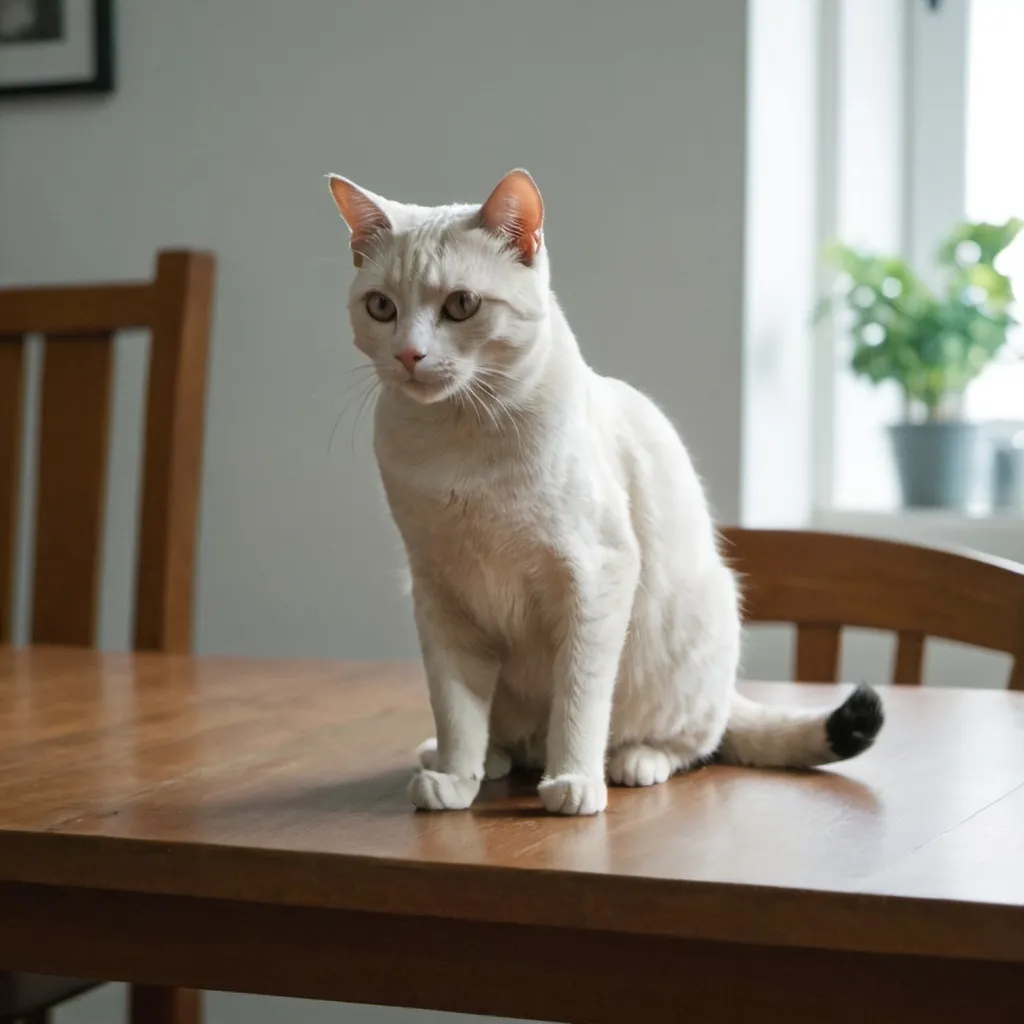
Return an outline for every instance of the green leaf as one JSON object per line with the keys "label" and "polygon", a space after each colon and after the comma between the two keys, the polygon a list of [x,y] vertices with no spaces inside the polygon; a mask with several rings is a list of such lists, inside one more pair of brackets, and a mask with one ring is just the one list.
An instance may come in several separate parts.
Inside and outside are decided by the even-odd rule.
{"label": "green leaf", "polygon": [[1015,299],[1011,279],[994,268],[994,260],[1024,229],[1024,220],[1014,218],[1002,224],[964,222],[955,226],[940,248],[938,258],[947,275],[941,295],[932,292],[903,258],[864,251],[835,241],[825,249],[826,260],[849,278],[850,289],[821,299],[814,310],[814,321],[844,308],[850,313],[851,369],[875,384],[893,380],[909,399],[916,400],[935,412],[948,394],[961,392],[1007,345],[1009,329],[1017,323],[1012,311]]}
{"label": "green leaf", "polygon": [[[978,262],[991,265],[997,256],[1013,242],[1024,226],[1024,219],[1012,218],[1001,224],[982,222],[963,222],[957,225],[940,246],[938,254],[938,263],[944,266],[969,265]],[[970,253],[972,244],[977,247],[977,259],[965,261],[961,258]],[[965,242],[969,244],[961,249]]]}

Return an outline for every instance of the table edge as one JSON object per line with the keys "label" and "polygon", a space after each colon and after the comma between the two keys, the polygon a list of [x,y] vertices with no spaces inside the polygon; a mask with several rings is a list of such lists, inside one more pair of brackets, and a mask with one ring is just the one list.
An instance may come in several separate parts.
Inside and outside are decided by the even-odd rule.
{"label": "table edge", "polygon": [[696,881],[542,869],[403,860],[360,855],[253,849],[223,845],[162,842],[133,838],[38,833],[0,830],[0,885],[39,885],[257,904],[263,904],[596,931],[742,944],[1024,963],[1024,906],[834,890],[799,889],[732,882]]}

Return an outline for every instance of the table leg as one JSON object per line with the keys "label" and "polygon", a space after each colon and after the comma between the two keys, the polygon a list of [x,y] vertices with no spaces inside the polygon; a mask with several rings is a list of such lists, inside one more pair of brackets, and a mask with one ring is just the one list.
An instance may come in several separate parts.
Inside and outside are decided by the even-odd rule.
{"label": "table leg", "polygon": [[131,985],[129,992],[129,1016],[130,1024],[201,1024],[202,1016],[201,993],[195,989],[176,988],[142,985]]}

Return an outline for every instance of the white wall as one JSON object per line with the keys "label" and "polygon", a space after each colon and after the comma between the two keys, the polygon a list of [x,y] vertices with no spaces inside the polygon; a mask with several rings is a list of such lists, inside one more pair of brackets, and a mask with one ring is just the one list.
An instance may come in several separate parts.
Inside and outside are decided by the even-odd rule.
{"label": "white wall", "polygon": [[[158,246],[206,246],[218,252],[220,275],[210,390],[198,589],[200,650],[270,655],[376,656],[414,653],[409,615],[396,584],[397,548],[371,465],[367,423],[352,442],[352,416],[342,420],[329,455],[328,440],[343,402],[344,368],[356,365],[342,309],[350,272],[346,238],[321,176],[337,170],[382,193],[425,203],[483,197],[506,168],[527,165],[546,195],[555,283],[588,356],[602,369],[628,377],[655,395],[684,429],[722,516],[732,520],[739,512],[746,6],[743,0],[662,0],[630,5],[611,0],[449,0],[340,3],[335,0],[184,0],[120,3],[120,88],[110,100],[5,103],[0,109],[0,282],[142,276]],[[123,349],[114,456],[114,492],[103,634],[107,644],[125,643],[132,520],[123,511],[137,460],[137,404],[128,388],[142,377],[140,349]],[[211,1020],[251,1019],[247,1002],[218,999]],[[365,1019],[333,1010],[320,1017],[298,1008],[288,1019]],[[276,1004],[266,1004],[267,1019],[284,1019]]]}
{"label": "white wall", "polygon": [[[141,276],[159,245],[207,246],[218,253],[221,268],[210,387],[198,592],[198,649],[268,655],[368,656],[414,652],[409,616],[395,582],[398,551],[371,465],[367,418],[353,440],[353,415],[342,417],[329,455],[327,446],[347,388],[343,369],[357,364],[343,313],[350,272],[346,232],[334,211],[321,175],[338,170],[382,193],[425,203],[482,197],[509,166],[528,165],[545,191],[555,284],[592,362],[649,389],[683,427],[722,515],[734,519],[739,509],[745,6],[742,0],[645,3],[641,9],[609,0],[524,0],[514,5],[468,0],[342,4],[328,0],[193,0],[120,5],[120,88],[110,100],[19,102],[0,106],[0,282]],[[116,647],[125,639],[129,522],[117,500],[103,640]],[[114,471],[116,495],[128,495],[134,469],[137,404],[122,390]],[[138,356],[122,359],[125,380],[137,385],[144,365]]]}

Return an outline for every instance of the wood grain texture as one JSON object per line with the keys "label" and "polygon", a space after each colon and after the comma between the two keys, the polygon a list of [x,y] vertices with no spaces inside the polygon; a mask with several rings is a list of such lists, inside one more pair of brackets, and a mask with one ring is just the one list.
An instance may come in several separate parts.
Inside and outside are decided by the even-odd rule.
{"label": "wood grain texture", "polygon": [[[785,622],[831,629],[836,625],[942,638],[1009,654],[1015,660],[1010,679],[1011,689],[1024,689],[1024,566],[1005,560],[868,538],[823,533],[732,528],[722,530],[724,555],[742,577],[745,619],[749,622]],[[920,671],[911,679],[917,653],[909,640],[895,667],[903,682],[920,681]]]}
{"label": "wood grain texture", "polygon": [[20,337],[0,334],[0,645],[12,639],[15,567],[20,490],[24,380],[24,344]]}
{"label": "wood grain texture", "polygon": [[99,591],[106,490],[110,397],[114,357],[110,336],[70,338],[48,337],[44,349],[31,632],[34,642],[91,645],[95,642],[99,611]]}
{"label": "wood grain texture", "polygon": [[840,675],[841,643],[841,630],[839,626],[829,625],[799,625],[797,629],[796,642],[796,668],[795,677],[797,682],[837,682]]}
{"label": "wood grain texture", "polygon": [[[414,814],[404,795],[414,746],[430,732],[430,715],[418,666],[300,662],[273,663],[34,649],[0,652],[0,882],[314,909],[803,949],[1024,963],[1024,696],[1003,691],[896,688],[886,692],[887,725],[873,750],[833,772],[772,772],[712,766],[648,791],[613,791],[608,814],[587,821],[545,817],[529,778],[488,784],[471,813]],[[842,690],[803,684],[746,686],[757,699],[823,707],[838,702]]]}
{"label": "wood grain texture", "polygon": [[138,284],[108,284],[0,289],[0,332],[7,334],[87,334],[106,333],[131,327],[151,327],[154,319],[155,299],[152,283]]}
{"label": "wood grain texture", "polygon": [[[925,1020],[937,1024],[962,1024],[965,1005],[985,1024],[1019,1024],[1021,967],[1014,964],[888,956],[693,941],[612,932],[479,923],[446,918],[367,913],[26,886],[7,886],[0,889],[0,956],[55,970],[72,964],[79,973],[162,984],[183,981],[203,987],[583,1024],[714,1022],[861,1024],[865,1019],[891,1024]],[[159,936],[160,957],[151,956],[151,943],[140,939],[142,931]]]}
{"label": "wood grain texture", "polygon": [[160,254],[155,288],[159,312],[153,324],[147,410],[136,602],[135,649],[186,652],[191,650],[195,553],[205,420],[205,387],[216,263],[210,254],[175,252]]}

